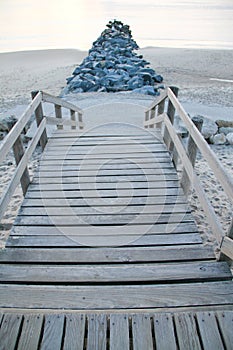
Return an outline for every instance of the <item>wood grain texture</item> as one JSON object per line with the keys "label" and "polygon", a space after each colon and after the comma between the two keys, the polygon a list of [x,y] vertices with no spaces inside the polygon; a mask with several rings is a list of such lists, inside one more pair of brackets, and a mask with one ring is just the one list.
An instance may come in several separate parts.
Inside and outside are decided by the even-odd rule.
{"label": "wood grain texture", "polygon": [[67,314],[66,317],[65,335],[64,336],[63,350],[83,350],[85,341],[85,315],[75,314]]}
{"label": "wood grain texture", "polygon": [[53,349],[60,349],[61,347],[63,334],[64,322],[64,315],[48,314],[45,318],[44,330],[43,335],[42,341],[40,349],[42,350]]}
{"label": "wood grain texture", "polygon": [[215,315],[213,312],[205,312],[201,313],[198,313],[197,318],[200,334],[204,348],[206,350],[210,350],[214,349],[219,350],[223,350],[224,348],[219,331]]}
{"label": "wood grain texture", "polygon": [[136,350],[146,349],[149,350],[153,350],[153,346],[152,331],[151,320],[149,316],[147,315],[142,314],[132,315],[132,324],[133,344],[133,349]]}
{"label": "wood grain texture", "polygon": [[177,348],[175,333],[172,316],[173,315],[164,313],[162,314],[157,314],[153,317],[155,337],[156,349],[160,349],[173,350]]}
{"label": "wood grain texture", "polygon": [[30,315],[30,314],[24,316],[23,325],[20,335],[19,342],[17,349],[18,350],[28,350],[37,349],[39,345],[40,337],[42,330],[43,320],[43,316],[39,314],[35,315]]}
{"label": "wood grain texture", "polygon": [[3,319],[2,322],[0,330],[0,349],[3,350],[14,350],[17,343],[17,339],[20,332],[20,327],[22,320],[22,315],[14,314],[5,314]]}
{"label": "wood grain texture", "polygon": [[222,282],[193,283],[181,284],[135,285],[111,286],[61,286],[7,285],[0,285],[0,307],[13,307],[33,309],[41,308],[56,309],[58,305],[62,305],[64,309],[76,309],[81,310],[88,309],[92,310],[97,309],[130,309],[153,308],[182,307],[186,307],[223,305],[233,305],[233,286],[232,282]]}
{"label": "wood grain texture", "polygon": [[120,350],[125,349],[123,350],[128,350],[130,349],[129,344],[130,339],[129,338],[129,324],[128,315],[126,314],[111,314],[110,317],[110,349],[113,350]]}

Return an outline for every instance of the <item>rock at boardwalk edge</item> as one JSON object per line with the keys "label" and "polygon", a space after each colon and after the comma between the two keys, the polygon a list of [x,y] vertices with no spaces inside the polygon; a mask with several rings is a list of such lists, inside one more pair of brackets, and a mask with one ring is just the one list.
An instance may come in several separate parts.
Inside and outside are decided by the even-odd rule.
{"label": "rock at boardwalk edge", "polygon": [[233,145],[233,132],[228,134],[227,133],[226,140],[227,140],[228,144]]}
{"label": "rock at boardwalk edge", "polygon": [[204,138],[208,140],[210,138],[214,136],[218,131],[218,127],[216,123],[210,119],[206,117],[198,115],[196,117],[203,119],[203,124],[201,132]]}
{"label": "rock at boardwalk edge", "polygon": [[94,42],[92,47],[89,51],[88,55],[78,67],[74,71],[72,77],[67,78],[67,85],[62,91],[61,96],[71,93],[94,92],[112,92],[129,91],[156,96],[159,95],[159,91],[165,87],[161,84],[164,78],[149,67],[150,63],[143,59],[143,55],[139,55],[135,52],[139,47],[132,37],[130,27],[116,20],[107,24],[107,29],[104,30],[98,39]]}
{"label": "rock at boardwalk edge", "polygon": [[3,135],[5,134],[3,133],[8,133],[17,121],[17,118],[14,116],[7,116],[9,117],[5,117],[1,119],[0,120],[0,134]]}

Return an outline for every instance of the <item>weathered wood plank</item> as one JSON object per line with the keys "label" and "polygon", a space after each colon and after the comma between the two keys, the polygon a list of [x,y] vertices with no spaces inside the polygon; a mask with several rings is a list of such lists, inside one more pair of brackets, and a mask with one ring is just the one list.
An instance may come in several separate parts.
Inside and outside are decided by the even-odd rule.
{"label": "weathered wood plank", "polygon": [[155,314],[153,318],[154,323],[155,341],[156,345],[156,349],[160,349],[173,350],[177,348],[176,340],[175,335],[172,316],[171,314],[165,314],[167,313],[163,314]]}
{"label": "weathered wood plank", "polygon": [[72,349],[79,350],[83,350],[84,346],[85,338],[85,315],[75,314],[67,314],[66,317],[66,324],[64,340],[63,346],[63,350],[74,350]]}
{"label": "weathered wood plank", "polygon": [[[110,198],[106,198],[104,202],[101,201],[97,198],[92,198],[91,202],[93,207],[98,208],[102,206],[106,206],[108,204],[113,207],[122,206],[126,206],[128,207],[141,205],[146,206],[144,205],[158,206],[165,205],[163,206],[176,205],[186,205],[187,202],[184,196],[178,195],[170,195],[172,196],[167,195],[166,197],[162,196],[138,197],[121,197],[116,200]],[[71,199],[67,200],[63,198],[55,199],[46,199],[45,201],[41,199],[31,198],[25,198],[22,204],[21,208],[46,207],[58,207],[56,208],[63,207],[67,207],[71,208],[72,207],[87,208],[87,202],[85,198]]]}
{"label": "weathered wood plank", "polygon": [[[132,193],[129,189],[119,189],[118,191],[114,190],[101,190],[101,192],[98,192],[91,190],[85,190],[85,198],[98,198],[98,199],[111,197],[112,198],[127,197],[131,196],[131,197],[135,197],[162,196],[160,195],[169,196],[176,196],[183,195],[183,191],[178,187],[174,188],[167,188],[137,189],[133,190],[133,196]],[[39,198],[37,199],[43,198],[45,201],[50,198],[61,198],[65,199],[72,198],[83,198],[83,194],[82,191],[61,191],[28,191],[25,197],[28,198]],[[98,193],[98,197],[97,194]]]}
{"label": "weathered wood plank", "polygon": [[[84,227],[92,225],[94,226],[109,225],[126,225],[157,224],[175,223],[179,224],[180,222],[185,223],[193,223],[193,216],[184,212],[167,214],[162,213],[156,214],[144,214],[143,211],[138,214],[113,214],[109,213],[98,215],[76,215],[71,212],[71,216],[55,215],[51,215],[48,208],[48,216],[18,216],[15,220],[15,225],[32,226],[38,225],[49,226],[57,225],[62,226],[80,226]],[[95,227],[89,230],[90,234],[97,231]],[[126,232],[125,228],[120,230]],[[81,227],[79,231],[82,231]]]}
{"label": "weathered wood plank", "polygon": [[43,316],[43,315],[36,314],[34,315],[24,315],[24,320],[22,329],[17,350],[28,350],[37,349],[39,345],[41,330],[42,332]]}
{"label": "weathered wood plank", "polygon": [[[49,314],[45,316],[45,322],[43,336],[41,345],[40,349],[42,350],[53,349],[60,349],[61,347],[63,334],[64,320],[64,316],[63,314],[59,315],[53,314]],[[40,297],[43,299],[42,294]]]}
{"label": "weathered wood plank", "polygon": [[96,315],[98,314],[94,314],[92,315],[88,315],[88,331],[87,346],[87,350],[106,350],[107,336],[107,320],[106,315],[102,314]]}
{"label": "weathered wood plank", "polygon": [[28,264],[20,265],[14,265],[6,264],[2,265],[0,275],[0,281],[6,283],[14,282],[35,283],[82,283],[87,282],[94,283],[137,282],[169,282],[208,281],[229,280],[233,277],[226,262],[206,262],[178,263],[152,264],[148,262],[147,264],[141,264],[99,265],[95,266],[81,265],[70,265],[66,266],[62,265],[57,266],[45,264],[43,265],[32,265]]}
{"label": "weathered wood plank", "polygon": [[17,343],[18,336],[20,331],[20,327],[22,320],[22,315],[12,314],[5,314],[3,319],[2,322],[0,330],[0,341],[1,339],[0,345],[0,349],[3,350],[14,350]]}
{"label": "weathered wood plank", "polygon": [[[154,164],[150,162],[144,163],[142,169],[138,164],[126,161],[121,162],[115,161],[108,162],[101,164],[101,168],[98,169],[98,175],[110,175],[125,175],[126,173],[129,175],[141,175],[145,172],[147,175],[160,174],[167,174],[174,173],[174,166],[170,163],[163,163],[163,167],[159,167],[157,163]],[[96,164],[85,164],[85,166],[66,166],[62,167],[62,176],[70,176],[68,175],[71,171],[71,176],[78,173],[80,177],[81,176],[91,176],[96,174]],[[60,176],[60,173],[57,173],[57,171],[61,171],[61,165],[44,166],[40,165],[39,170],[35,172],[35,177],[41,176],[51,177],[53,173],[56,173],[55,176]]]}
{"label": "weathered wood plank", "polygon": [[180,350],[200,350],[202,349],[198,335],[198,333],[195,322],[194,315],[190,313],[184,313],[182,314],[175,314],[174,316],[176,327],[176,331],[178,339],[179,347]]}
{"label": "weathered wood plank", "polygon": [[30,192],[35,191],[67,191],[71,190],[73,191],[94,190],[92,189],[101,190],[109,189],[112,190],[116,189],[119,190],[129,188],[128,192],[139,189],[148,189],[148,195],[150,192],[150,190],[158,188],[172,188],[179,187],[179,181],[177,180],[164,179],[160,181],[147,182],[144,177],[144,181],[136,182],[131,181],[131,188],[129,185],[129,181],[122,181],[122,180],[117,183],[111,182],[105,183],[107,182],[86,182],[85,178],[76,178],[73,183],[67,183],[62,181],[61,179],[60,183],[50,184],[45,184],[41,181],[40,184],[31,184],[29,190]]}
{"label": "weathered wood plank", "polygon": [[[104,202],[101,201],[97,198],[92,198],[91,203],[93,208],[97,208],[108,205],[112,207],[123,206],[127,207],[145,205],[161,206],[162,205],[167,206],[172,205],[173,207],[176,205],[186,205],[187,202],[184,196],[178,195],[170,195],[172,196],[167,195],[166,197],[162,196],[138,197],[127,197],[117,198],[117,200],[109,198],[106,198]],[[63,207],[61,208],[70,207],[78,207],[85,208],[89,207],[85,198],[80,198],[74,199],[70,198],[69,200],[62,198],[46,198],[45,200],[37,198],[24,198],[21,208],[25,208],[30,207],[30,208],[37,207]]]}
{"label": "weathered wood plank", "polygon": [[218,313],[217,311],[217,316],[219,324],[223,338],[225,346],[226,349],[230,349],[232,348],[233,340],[233,312],[231,311],[222,311],[224,312],[219,311]]}
{"label": "weathered wood plank", "polygon": [[205,350],[214,350],[212,349],[220,350],[224,350],[224,348],[218,328],[215,316],[216,315],[212,312],[202,312],[204,313],[199,312],[198,314],[197,312],[197,319],[200,333],[203,345]]}
{"label": "weathered wood plank", "polygon": [[[112,286],[33,286],[4,285],[0,285],[0,307],[10,308],[13,307],[33,309],[40,308],[57,308],[60,304],[65,309],[125,309],[181,307],[198,306],[233,305],[233,282],[210,282],[208,283],[169,284],[120,286],[116,285]],[[51,339],[55,337],[56,332],[51,333],[51,326],[53,322],[51,321],[50,325],[45,326],[47,330],[44,334],[44,344],[50,343]],[[187,328],[184,325],[190,321],[181,319],[181,340]],[[58,320],[59,326],[55,328],[62,334],[63,321]],[[187,335],[188,343],[193,344],[192,340]],[[58,335],[55,341],[61,340]]]}
{"label": "weathered wood plank", "polygon": [[123,214],[139,214],[143,212],[145,214],[165,214],[186,213],[190,213],[190,210],[186,204],[177,204],[173,205],[167,204],[149,205],[148,206],[146,202],[145,205],[129,205],[125,207],[112,205],[112,207],[107,206],[95,207],[73,207],[71,210],[71,207],[38,207],[34,208],[26,207],[25,206],[21,208],[18,215],[23,216],[38,216],[57,215],[67,216],[74,215],[97,215],[101,213],[106,214],[120,213]]}
{"label": "weathered wood plank", "polygon": [[[193,233],[183,234],[177,233],[179,234],[146,235],[137,237],[125,236],[123,242],[116,239],[115,236],[111,236],[106,239],[106,236],[101,236],[97,239],[93,239],[93,237],[87,236],[85,240],[82,236],[70,235],[63,236],[64,234],[49,236],[44,235],[14,236],[9,236],[6,246],[9,247],[43,247],[78,247],[82,246],[87,247],[93,246],[102,247],[111,247],[114,243],[123,246],[155,246],[172,245],[176,246],[182,244],[190,245],[197,244],[203,243],[198,233]],[[58,232],[61,233],[62,231]]]}
{"label": "weathered wood plank", "polygon": [[129,350],[129,324],[128,315],[126,314],[111,314],[110,317],[110,349],[113,350],[120,350],[124,349],[125,350]]}
{"label": "weathered wood plank", "polygon": [[216,259],[212,247],[205,247],[199,244],[197,245],[185,245],[170,247],[172,246],[146,247],[141,247],[121,248],[117,247],[111,248],[55,248],[51,249],[45,248],[20,248],[9,248],[5,249],[0,252],[0,263],[11,263],[15,262],[20,263],[39,263],[43,262],[52,263],[97,263],[111,262],[116,263],[125,262],[159,262],[168,261],[166,262],[179,261],[212,260]]}
{"label": "weathered wood plank", "polygon": [[148,315],[140,314],[136,314],[132,316],[132,324],[133,344],[133,349],[136,350],[143,350],[141,349],[153,350],[152,330],[150,317]]}
{"label": "weathered wood plank", "polygon": [[124,186],[125,182],[131,182],[132,186],[136,186],[143,185],[147,184],[147,187],[152,187],[155,185],[154,182],[158,183],[162,183],[172,181],[178,181],[177,174],[172,174],[164,175],[166,174],[149,175],[145,174],[139,175],[124,175],[120,177],[115,175],[113,176],[103,176],[98,174],[94,174],[91,176],[83,176],[82,172],[80,177],[77,172],[76,176],[69,177],[69,176],[64,177],[62,172],[60,178],[58,172],[56,177],[40,177],[33,181],[33,185],[30,186],[30,190],[38,188],[36,185],[40,184],[40,189],[45,187],[41,185],[51,185],[52,190],[54,184],[63,184],[61,185],[68,184],[73,185],[77,183],[81,185],[85,183],[94,183],[98,184],[103,183],[108,184],[112,183],[119,186],[122,182]]}
{"label": "weathered wood plank", "polygon": [[[56,230],[60,235],[49,236],[49,235],[38,236],[34,235],[30,236],[10,236],[7,241],[6,246],[9,247],[70,247],[91,246],[95,245],[99,242],[96,239],[93,243],[93,239],[87,237],[86,242],[87,243],[83,242],[83,239],[74,235],[63,236],[62,231]],[[147,246],[174,245],[174,246],[182,244],[198,244],[202,243],[199,233],[177,234],[170,234],[154,235],[145,235],[134,240],[129,236],[124,237],[124,242],[128,239],[128,243],[123,245],[130,246]],[[113,242],[113,237],[110,236],[106,242],[106,237],[103,237],[99,244],[101,246],[110,246],[109,241]]]}

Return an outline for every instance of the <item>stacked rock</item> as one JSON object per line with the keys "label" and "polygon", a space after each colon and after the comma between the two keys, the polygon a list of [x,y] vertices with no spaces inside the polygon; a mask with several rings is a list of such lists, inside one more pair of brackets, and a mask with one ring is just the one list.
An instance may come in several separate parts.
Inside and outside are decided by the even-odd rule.
{"label": "stacked rock", "polygon": [[88,55],[83,61],[75,70],[72,77],[67,78],[67,85],[63,92],[64,95],[70,92],[76,93],[85,92],[109,92],[130,91],[152,95],[159,95],[159,89],[163,88],[161,84],[163,80],[162,76],[157,74],[152,68],[148,67],[150,63],[143,59],[143,55],[139,55],[134,52],[139,47],[132,37],[131,31],[128,25],[124,25],[121,21],[114,20],[109,22],[106,28],[102,33],[98,39],[94,42],[92,47],[89,51]]}

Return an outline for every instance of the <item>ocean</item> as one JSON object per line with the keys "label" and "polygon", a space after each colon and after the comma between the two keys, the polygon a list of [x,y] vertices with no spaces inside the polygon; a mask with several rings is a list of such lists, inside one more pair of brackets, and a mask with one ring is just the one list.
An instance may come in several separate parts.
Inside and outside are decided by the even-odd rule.
{"label": "ocean", "polygon": [[233,0],[110,0],[42,0],[38,1],[24,0],[0,0],[0,52],[4,52],[28,50],[62,48],[76,48],[82,50],[88,50],[104,29],[109,20],[118,19],[130,26],[134,38],[141,48],[151,46],[167,47],[200,48],[233,49]]}

